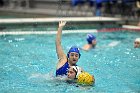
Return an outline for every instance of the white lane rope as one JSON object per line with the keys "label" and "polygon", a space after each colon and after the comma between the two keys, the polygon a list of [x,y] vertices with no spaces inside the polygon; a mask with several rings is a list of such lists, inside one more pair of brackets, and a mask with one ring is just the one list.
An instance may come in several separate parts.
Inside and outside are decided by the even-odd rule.
{"label": "white lane rope", "polygon": [[[24,35],[37,34],[56,34],[57,31],[6,31],[8,32],[4,31],[2,32],[0,32],[0,35]],[[95,29],[91,29],[87,30],[88,29],[84,30],[63,30],[63,34],[68,34],[73,33],[71,34],[76,33],[97,33],[97,30]]]}

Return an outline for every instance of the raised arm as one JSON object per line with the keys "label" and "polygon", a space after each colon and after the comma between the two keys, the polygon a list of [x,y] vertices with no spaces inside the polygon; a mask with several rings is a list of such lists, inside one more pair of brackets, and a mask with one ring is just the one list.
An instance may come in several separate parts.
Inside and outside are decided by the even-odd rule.
{"label": "raised arm", "polygon": [[60,21],[59,24],[58,30],[56,36],[56,48],[57,56],[59,60],[58,64],[57,65],[57,69],[64,65],[67,61],[67,57],[64,52],[62,47],[61,42],[62,30],[66,23],[65,21]]}

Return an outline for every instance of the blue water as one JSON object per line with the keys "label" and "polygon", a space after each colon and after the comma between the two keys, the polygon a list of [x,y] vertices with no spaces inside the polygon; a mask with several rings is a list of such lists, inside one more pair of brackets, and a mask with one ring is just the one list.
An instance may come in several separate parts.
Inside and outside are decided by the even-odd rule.
{"label": "blue water", "polygon": [[[57,61],[57,57],[55,49],[55,35],[16,35],[14,36],[10,35],[0,36],[0,93],[65,93],[122,93],[140,93],[140,49],[133,49],[133,42],[135,38],[140,36],[140,32],[130,32],[120,31],[118,32],[104,32],[94,33],[97,37],[97,48],[91,50],[87,52],[85,51],[81,51],[81,57],[79,60],[78,65],[82,67],[86,71],[94,75],[96,81],[95,86],[85,87],[79,86],[78,88],[76,84],[69,84],[64,81],[59,79],[59,80],[55,78],[55,69]],[[62,38],[62,44],[66,54],[69,48],[74,45],[81,47],[86,43],[86,34],[64,34]]]}

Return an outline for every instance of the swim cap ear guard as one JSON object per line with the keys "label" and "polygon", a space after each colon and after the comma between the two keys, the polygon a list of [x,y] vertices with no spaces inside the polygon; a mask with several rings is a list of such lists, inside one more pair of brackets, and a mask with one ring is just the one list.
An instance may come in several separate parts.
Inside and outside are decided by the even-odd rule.
{"label": "swim cap ear guard", "polygon": [[71,66],[76,72],[76,80],[78,78],[79,74],[81,74],[83,71],[81,67],[77,66]]}
{"label": "swim cap ear guard", "polygon": [[81,55],[79,50],[80,49],[74,46],[73,47],[72,46],[67,54],[68,59],[69,58],[69,54],[72,52],[75,52],[79,54],[79,59]]}
{"label": "swim cap ear guard", "polygon": [[97,38],[95,36],[91,34],[87,34],[87,38],[86,39],[89,44],[92,44],[92,40],[95,40]]}

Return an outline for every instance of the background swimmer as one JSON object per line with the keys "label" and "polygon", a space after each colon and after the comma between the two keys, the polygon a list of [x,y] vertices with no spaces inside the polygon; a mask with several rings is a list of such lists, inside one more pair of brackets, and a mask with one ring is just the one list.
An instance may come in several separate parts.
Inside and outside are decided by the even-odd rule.
{"label": "background swimmer", "polygon": [[136,38],[134,42],[134,48],[140,48],[140,38]]}
{"label": "background swimmer", "polygon": [[92,34],[87,34],[87,38],[86,39],[88,43],[89,44],[85,44],[82,49],[85,50],[89,50],[93,48],[95,48],[96,44],[97,44],[96,39],[96,37]]}
{"label": "background swimmer", "polygon": [[83,48],[80,48],[84,50],[89,50],[93,48],[96,48],[94,47],[98,48],[102,48],[113,47],[117,46],[120,42],[121,41],[113,41],[107,45],[99,47],[100,46],[96,47],[96,44],[97,46],[97,41],[95,36],[92,34],[87,34],[87,39],[86,37],[88,44],[84,45]]}
{"label": "background swimmer", "polygon": [[71,47],[68,53],[67,52],[67,56],[64,52],[61,44],[61,40],[62,30],[66,23],[66,21],[62,21],[58,23],[60,24],[59,25],[58,30],[56,36],[56,52],[59,60],[56,68],[57,69],[56,72],[56,76],[61,75],[61,76],[66,75],[67,75],[68,70],[70,67],[71,66],[76,66],[76,62],[77,63],[79,59],[81,54],[80,53],[79,48],[75,47],[76,46]]}

